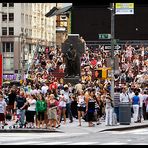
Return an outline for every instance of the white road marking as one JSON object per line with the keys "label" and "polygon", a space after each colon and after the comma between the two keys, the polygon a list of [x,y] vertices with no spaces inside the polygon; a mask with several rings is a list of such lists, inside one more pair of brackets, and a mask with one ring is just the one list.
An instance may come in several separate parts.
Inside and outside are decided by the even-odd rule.
{"label": "white road marking", "polygon": [[24,142],[19,142],[5,143],[0,143],[3,145],[30,145],[39,144],[41,142],[29,141],[24,141],[26,142],[22,141]]}
{"label": "white road marking", "polygon": [[114,142],[110,142],[108,143],[103,143],[99,145],[126,145],[127,143]]}
{"label": "white road marking", "polygon": [[67,145],[89,145],[98,144],[100,142],[77,142],[75,143],[71,143]]}
{"label": "white road marking", "polygon": [[36,145],[60,145],[68,143],[71,143],[69,142],[61,142],[63,141],[59,142],[61,141],[58,141],[54,142],[46,142],[38,144]]}

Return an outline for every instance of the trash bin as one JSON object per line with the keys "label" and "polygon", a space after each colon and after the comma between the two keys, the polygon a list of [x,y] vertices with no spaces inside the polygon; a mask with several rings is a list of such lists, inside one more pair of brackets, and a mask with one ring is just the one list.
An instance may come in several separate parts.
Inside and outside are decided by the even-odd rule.
{"label": "trash bin", "polygon": [[131,103],[120,103],[119,106],[119,123],[122,125],[129,125],[131,122]]}

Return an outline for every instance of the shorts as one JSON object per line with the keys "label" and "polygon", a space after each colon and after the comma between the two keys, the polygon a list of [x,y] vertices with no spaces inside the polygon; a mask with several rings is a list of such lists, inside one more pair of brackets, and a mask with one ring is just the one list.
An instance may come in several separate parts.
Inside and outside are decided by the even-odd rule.
{"label": "shorts", "polygon": [[5,121],[5,117],[4,113],[0,113],[0,121]]}
{"label": "shorts", "polygon": [[11,109],[13,114],[14,112],[14,104],[9,104],[11,105],[7,105],[6,109],[9,111],[11,111]]}
{"label": "shorts", "polygon": [[37,114],[37,118],[39,121],[43,121],[45,118],[45,113],[43,112],[38,112]]}
{"label": "shorts", "polygon": [[55,109],[48,109],[48,118],[49,120],[54,119],[52,120],[57,120],[57,110]]}
{"label": "shorts", "polygon": [[86,108],[86,107],[79,106],[81,107],[77,107],[78,112],[79,111],[81,111],[85,112]]}
{"label": "shorts", "polygon": [[31,122],[34,123],[34,117],[36,112],[34,111],[26,111],[26,120],[27,122]]}
{"label": "shorts", "polygon": [[61,110],[66,109],[66,106],[61,107],[63,106],[59,106],[60,111]]}

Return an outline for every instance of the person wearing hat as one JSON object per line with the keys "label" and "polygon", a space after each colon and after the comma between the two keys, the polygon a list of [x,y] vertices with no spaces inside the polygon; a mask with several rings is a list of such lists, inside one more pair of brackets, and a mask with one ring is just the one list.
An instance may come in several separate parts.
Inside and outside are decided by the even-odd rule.
{"label": "person wearing hat", "polygon": [[7,105],[5,101],[2,93],[0,93],[0,123],[2,126],[2,128],[5,124],[5,119],[6,111],[6,107]]}

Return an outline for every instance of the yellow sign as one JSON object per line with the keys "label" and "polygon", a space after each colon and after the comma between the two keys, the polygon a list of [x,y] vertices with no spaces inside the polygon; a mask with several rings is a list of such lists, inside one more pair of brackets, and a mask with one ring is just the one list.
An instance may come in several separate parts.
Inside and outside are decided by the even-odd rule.
{"label": "yellow sign", "polygon": [[116,3],[116,7],[117,9],[120,8],[118,9],[122,8],[126,8],[127,10],[127,8],[132,9],[134,8],[134,3]]}

